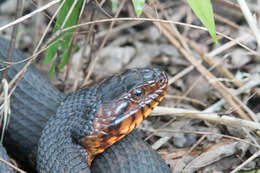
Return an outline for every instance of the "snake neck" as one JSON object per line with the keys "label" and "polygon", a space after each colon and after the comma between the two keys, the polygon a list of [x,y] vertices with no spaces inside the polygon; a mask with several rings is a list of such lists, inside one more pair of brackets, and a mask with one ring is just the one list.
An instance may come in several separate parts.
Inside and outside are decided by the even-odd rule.
{"label": "snake neck", "polygon": [[38,151],[38,158],[37,162],[39,172],[52,172],[61,173],[65,172],[76,173],[80,172],[80,171],[88,173],[89,169],[86,163],[85,159],[87,155],[84,148],[79,145],[72,137],[72,132],[73,126],[70,125],[76,124],[77,119],[73,118],[68,119],[54,118],[51,122],[47,124],[43,132],[39,143],[39,147],[37,147],[42,149]]}
{"label": "snake neck", "polygon": [[[84,172],[88,172],[89,168],[86,162],[86,158],[88,158],[88,155],[86,151],[82,146],[78,144],[78,140],[83,136],[90,134],[93,129],[92,122],[94,118],[96,108],[99,103],[91,101],[96,97],[89,92],[93,92],[93,89],[84,89],[86,90],[81,90],[69,95],[59,107],[55,116],[50,119],[47,123],[44,129],[40,139],[38,150],[38,158],[37,162],[39,172],[53,172],[62,173],[63,171],[73,173]],[[39,166],[44,164],[44,167]]]}

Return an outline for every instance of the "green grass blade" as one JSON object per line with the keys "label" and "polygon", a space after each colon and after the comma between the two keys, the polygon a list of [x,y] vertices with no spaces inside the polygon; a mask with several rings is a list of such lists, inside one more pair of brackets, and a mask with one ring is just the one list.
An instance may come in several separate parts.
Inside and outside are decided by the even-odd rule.
{"label": "green grass blade", "polygon": [[58,49],[59,43],[60,42],[56,42],[50,46],[46,51],[46,54],[43,62],[44,64],[48,64],[50,61],[51,63],[51,61],[55,55]]}
{"label": "green grass blade", "polygon": [[118,5],[118,0],[112,0],[112,12],[115,13],[116,13]]}
{"label": "green grass blade", "polygon": [[145,0],[132,0],[133,5],[137,16],[138,18],[141,14],[145,4]]}
{"label": "green grass blade", "polygon": [[[57,53],[59,47],[60,48],[62,52],[61,57],[61,62],[62,63],[58,64],[59,69],[62,69],[68,62],[70,54],[71,47],[71,43],[73,32],[75,31],[74,29],[63,33],[57,37],[54,41],[55,41],[46,51],[46,55],[44,60],[44,64],[50,63],[53,59]],[[66,0],[66,1],[59,12],[57,20],[53,30],[53,33],[55,33],[61,29],[62,24],[71,8],[74,1],[68,0]],[[78,20],[80,11],[82,7],[83,1],[79,0],[72,11],[67,21],[64,26],[64,28],[67,28],[76,25]],[[55,72],[52,67],[50,73],[51,75],[55,74]],[[52,66],[57,66],[56,62],[55,60]]]}
{"label": "green grass blade", "polygon": [[216,32],[214,18],[212,6],[210,0],[187,0],[188,3],[192,9],[195,14],[196,14],[203,24],[208,30],[211,36],[215,42],[216,43],[218,43],[216,35]]}
{"label": "green grass blade", "polygon": [[56,62],[56,58],[53,63],[49,72],[48,73],[48,77],[51,77],[55,75],[55,71],[56,65],[55,67]]}

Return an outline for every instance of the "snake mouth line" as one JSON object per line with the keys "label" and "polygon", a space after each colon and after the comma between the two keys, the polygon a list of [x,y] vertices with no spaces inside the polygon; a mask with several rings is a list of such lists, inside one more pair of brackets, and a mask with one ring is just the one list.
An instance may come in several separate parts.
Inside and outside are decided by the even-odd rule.
{"label": "snake mouth line", "polygon": [[168,80],[166,76],[163,71],[160,77],[154,81],[131,90],[129,93],[123,96],[119,99],[115,103],[107,105],[105,104],[100,107],[93,123],[94,130],[91,134],[81,138],[79,142],[85,149],[87,153],[86,161],[90,166],[92,161],[96,155],[102,152],[116,142],[128,134],[144,119],[148,116],[151,112],[163,99],[166,93],[168,85]]}

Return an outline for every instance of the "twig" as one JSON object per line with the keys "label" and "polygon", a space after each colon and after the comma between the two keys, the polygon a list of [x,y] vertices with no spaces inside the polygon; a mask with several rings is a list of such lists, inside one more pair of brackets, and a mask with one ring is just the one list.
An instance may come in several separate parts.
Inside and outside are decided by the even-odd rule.
{"label": "twig", "polygon": [[15,63],[12,64],[15,64],[27,61],[28,60],[29,60],[24,66],[13,78],[9,83],[9,88],[11,88],[16,81],[17,80],[21,77],[30,65],[35,58],[41,53],[47,49],[47,48],[56,43],[56,41],[54,41],[54,42],[47,46],[48,45],[43,46],[43,48],[35,53],[31,56],[30,57]]}
{"label": "twig", "polygon": [[168,84],[170,85],[176,81],[184,76],[190,72],[194,69],[194,66],[190,66],[188,67],[187,67],[183,70],[174,76],[175,77],[170,78]]}
{"label": "twig", "polygon": [[[23,75],[26,70],[32,62],[39,54],[47,49],[50,45],[49,46],[45,45],[42,49],[38,51],[39,48],[43,39],[47,32],[47,31],[55,17],[60,9],[62,5],[65,1],[64,0],[60,7],[55,13],[52,19],[49,23],[41,39],[36,47],[32,56],[24,60],[17,62],[11,64],[14,64],[21,63],[26,61],[29,60],[25,65],[15,76],[9,83],[9,88],[11,88],[15,82],[15,81],[19,79],[19,77]],[[40,11],[37,10],[41,9],[43,10],[50,7],[50,3],[46,5],[33,12],[35,14]],[[55,1],[56,3],[59,2],[60,1]],[[54,41],[51,45],[55,43]],[[53,6],[55,3],[52,3]],[[19,21],[21,22],[23,20]],[[28,15],[24,16],[25,17]],[[30,14],[32,14],[31,12]],[[22,18],[18,18],[20,19]],[[18,21],[17,19],[16,21]],[[35,12],[36,11],[38,12]],[[16,22],[15,23],[16,25]],[[13,89],[14,91],[14,88]]]}
{"label": "twig", "polygon": [[[244,35],[240,37],[230,41],[227,43],[219,47],[212,51],[207,54],[204,54],[202,55],[204,60],[206,61],[212,66],[216,65],[216,63],[213,58],[213,57],[222,52],[238,44],[236,43],[242,41],[251,36],[245,35]],[[220,63],[217,67],[218,70],[224,74],[225,74],[226,77],[232,80],[237,87],[241,87],[243,84],[242,82],[238,81],[232,73],[225,67],[221,64]]]}
{"label": "twig", "polygon": [[[99,59],[100,55],[101,55],[101,51],[105,45],[111,33],[113,27],[115,23],[115,21],[112,21],[109,27],[109,30],[108,30],[106,35],[103,40],[97,52],[97,54],[95,58],[94,59],[93,63],[91,64],[88,72],[87,75],[83,81],[82,85],[80,86],[82,86],[86,85],[89,78],[93,71],[98,59]],[[123,0],[120,5],[115,15],[115,18],[117,18],[126,1],[127,0]]]}
{"label": "twig", "polygon": [[[73,32],[72,37],[72,42],[71,49],[70,53],[69,60],[66,71],[65,78],[65,83],[66,81],[64,91],[66,94],[66,90],[68,89],[69,82],[67,80],[69,76],[69,72],[71,68],[72,64],[72,57],[74,53],[76,47],[76,43],[78,35],[79,31],[78,33],[79,28],[76,28],[75,32]],[[82,5],[80,13],[78,19],[77,23],[78,25],[80,21],[83,13],[84,11],[85,6],[87,2],[86,1],[88,0],[84,0]],[[72,8],[71,6],[70,12],[72,12],[72,10],[73,10],[76,4],[74,0],[73,6],[74,5]],[[64,25],[66,24],[64,23],[63,23]]]}
{"label": "twig", "polygon": [[99,4],[100,3],[96,0],[95,0],[95,4],[100,11],[106,16],[110,18],[112,18],[112,16],[104,9],[102,7],[105,1],[104,1]]}
{"label": "twig", "polygon": [[[155,19],[139,18],[114,18],[112,19],[104,19],[93,21],[88,22],[77,25],[70,27],[64,29],[55,33],[49,40],[48,43],[53,41],[58,35],[63,33],[64,32],[74,29],[78,27],[81,27],[92,24],[108,22],[117,21],[148,21],[155,22],[168,23],[172,23],[184,26],[186,26],[194,28],[204,30],[208,30],[203,27],[196,26],[183,23],[159,19]],[[42,46],[45,48],[43,48],[32,56],[24,60],[14,63],[9,63],[12,64],[16,64],[22,62],[23,62],[29,59],[33,59],[43,51],[45,50],[47,46]],[[27,63],[23,69],[20,73],[16,75],[15,79],[10,82],[11,86],[15,81],[15,80],[21,76],[30,64],[31,63]],[[239,42],[237,44],[244,48],[252,53],[252,55],[257,55],[260,54],[251,49]],[[217,34],[222,35],[226,38],[230,40],[232,40],[231,38],[218,32],[217,33]],[[65,2],[64,0],[63,2]]]}
{"label": "twig", "polygon": [[157,106],[153,111],[151,114],[153,116],[163,116],[167,115],[174,116],[179,116],[189,118],[193,118],[210,121],[222,124],[234,126],[241,128],[242,127],[248,128],[252,130],[260,130],[260,123],[250,121],[236,118],[219,114],[215,113],[208,113],[197,111],[193,111],[182,109],[178,109],[174,108]]}
{"label": "twig", "polygon": [[248,141],[248,140],[228,135],[221,134],[217,133],[210,132],[198,131],[182,130],[175,130],[163,128],[157,129],[147,128],[137,127],[138,129],[151,132],[155,134],[162,133],[186,133],[202,135],[204,136],[205,135],[212,135],[221,137],[231,139],[245,143],[255,147],[258,149],[260,149],[259,145],[257,145],[253,143]]}
{"label": "twig", "polygon": [[172,138],[169,136],[165,136],[159,139],[154,143],[153,144],[151,147],[155,150],[157,150],[158,149],[170,139]]}
{"label": "twig", "polygon": [[238,2],[243,13],[247,21],[255,36],[258,44],[259,49],[260,47],[260,32],[258,28],[256,19],[253,17],[245,1],[246,0],[238,0]]}
{"label": "twig", "polygon": [[[91,45],[90,52],[88,54],[86,67],[88,67],[91,60],[91,56],[94,48],[94,41],[95,33],[92,32],[92,31],[94,28],[94,24],[90,24],[87,30],[89,31],[86,38],[84,40],[83,47],[81,51],[80,59],[80,63],[78,65],[76,72],[77,75],[76,75],[72,89],[72,91],[75,91],[78,87],[78,83],[80,79],[79,80],[79,74],[78,74],[81,69],[82,66],[85,53],[86,52],[88,43]],[[95,9],[91,12],[90,17],[91,22],[94,18],[96,13],[95,14]]]}
{"label": "twig", "polygon": [[69,10],[65,17],[65,18],[60,28],[61,29],[63,29],[69,18],[70,17],[73,10],[79,0],[75,0]]}
{"label": "twig", "polygon": [[[213,67],[211,67],[212,69],[215,68],[217,66],[220,71],[222,70],[226,76],[233,80],[234,80],[235,85],[236,83],[239,88],[242,84],[241,82],[237,81],[233,74],[230,72],[224,67],[220,65],[219,65],[209,56],[204,57],[203,55],[205,55],[204,51],[200,51],[199,50],[199,54],[201,52],[204,60],[207,60],[205,61]],[[189,40],[181,35],[178,31],[174,25],[164,25],[163,23],[163,25],[168,31],[169,32],[180,40],[180,42],[183,46],[183,51],[186,51],[188,55],[189,54],[192,54],[191,51],[185,41],[189,41]],[[195,82],[194,82],[193,86],[190,87],[184,95],[184,98],[195,86],[198,81],[199,83],[199,79]],[[163,12],[164,15],[168,20],[169,18],[166,12]],[[159,7],[161,7],[160,5],[158,1],[157,2],[159,5]],[[170,39],[173,40],[173,39],[174,38]],[[174,46],[176,46],[175,44]]]}
{"label": "twig", "polygon": [[[19,25],[17,24],[13,26],[13,28],[11,36],[11,42],[10,40],[9,45],[7,57],[7,61],[12,61],[13,51],[15,47],[15,46],[17,31]],[[17,13],[16,14],[16,19],[18,19],[22,14],[22,3],[23,5],[22,1],[24,0],[17,0],[16,9]],[[8,68],[7,68],[3,71],[2,75],[2,79],[6,78],[6,76],[8,72]]]}
{"label": "twig", "polygon": [[21,173],[27,173],[14,165],[5,160],[0,157],[0,161],[12,168]]}
{"label": "twig", "polygon": [[[256,74],[257,75],[252,76],[252,79],[250,80],[241,87],[233,92],[233,95],[238,95],[244,92],[244,91],[254,87],[260,84],[260,76]],[[222,99],[216,103],[212,105],[208,108],[205,110],[203,111],[208,112],[215,112],[220,111],[221,107],[227,102],[223,99]]]}
{"label": "twig", "polygon": [[222,5],[235,10],[239,12],[241,12],[240,8],[239,7],[235,2],[226,0],[212,0]]}
{"label": "twig", "polygon": [[[143,23],[142,21],[134,21],[127,23],[123,23],[114,28],[113,27],[113,31],[111,31],[111,34],[121,31],[121,30],[129,28]],[[104,31],[100,31],[100,32],[96,34],[96,38],[98,39],[104,36],[105,36],[105,35],[107,31],[105,29]]]}
{"label": "twig", "polygon": [[213,57],[225,51],[226,50],[231,48],[237,44],[237,42],[240,42],[245,40],[249,41],[250,39],[251,37],[252,39],[251,35],[247,34],[245,34],[231,41],[224,44],[210,52],[206,55],[205,56]]}
{"label": "twig", "polygon": [[60,2],[62,0],[55,0],[51,1],[51,2],[47,4],[42,7],[41,7],[34,11],[20,18],[19,18],[12,22],[8,24],[1,27],[0,26],[0,31],[1,31],[7,28],[17,24],[18,23],[22,22],[31,17],[37,13],[38,13],[45,10],[50,7]]}
{"label": "twig", "polygon": [[[46,50],[50,45],[55,44],[55,41],[48,46],[46,43],[45,47],[44,45],[42,49],[38,51],[39,48],[43,40],[45,35],[47,34],[48,30],[51,25],[52,22],[56,16],[63,5],[66,1],[63,1],[60,5],[58,9],[57,9],[55,13],[45,30],[43,35],[40,40],[35,49],[33,55],[25,60],[19,61],[21,62],[25,62],[26,60],[30,60],[24,65],[23,69],[20,70],[11,81],[9,84],[9,88],[11,88],[15,81],[21,76],[22,76],[34,59],[35,58],[42,52]],[[50,7],[49,5],[48,7]]]}
{"label": "twig", "polygon": [[52,23],[56,17],[61,8],[64,4],[66,1],[63,1],[59,6],[58,8],[51,19],[46,28],[43,34],[42,35],[42,36],[35,49],[34,50],[33,55],[39,50],[40,46],[42,43],[44,39],[44,38],[46,35]]}
{"label": "twig", "polygon": [[[171,44],[177,48],[180,52],[201,74],[206,80],[211,81],[213,80],[215,83],[210,83],[215,89],[219,91],[219,92],[231,107],[235,109],[239,116],[244,119],[250,120],[250,119],[241,108],[237,105],[233,99],[236,99],[236,97],[232,95],[228,89],[220,82],[219,81],[215,81],[216,80],[216,77],[202,65],[201,65],[193,55],[183,49],[178,41],[165,29],[163,29],[164,23],[162,23],[162,33],[168,40]],[[151,18],[155,18],[155,17],[152,13],[151,15],[151,11],[147,9],[144,9],[144,13],[147,17]],[[160,27],[157,22],[153,22],[154,25],[158,28]]]}
{"label": "twig", "polygon": [[[257,138],[253,137],[251,133],[250,135],[250,131],[248,129],[244,128],[241,129],[246,133],[246,135],[248,138],[249,139],[253,142],[252,143],[256,145],[257,146],[259,147],[256,147],[260,149],[260,146],[257,140]],[[257,135],[259,132],[258,130]]]}
{"label": "twig", "polygon": [[199,100],[187,97],[179,96],[175,96],[167,94],[165,97],[165,98],[174,99],[180,99],[194,103],[205,107],[207,106],[207,104]]}
{"label": "twig", "polygon": [[2,80],[3,92],[2,92],[4,96],[3,97],[3,103],[0,107],[1,112],[0,115],[0,127],[3,122],[2,128],[1,137],[1,143],[2,143],[4,138],[4,134],[8,126],[10,118],[10,98],[8,96],[8,83],[6,79],[5,78]]}
{"label": "twig", "polygon": [[[63,32],[68,32],[66,31],[72,30],[78,27],[81,27],[92,24],[102,23],[116,21],[146,21],[163,23],[174,24],[182,26],[190,27],[191,28],[198,29],[206,31],[208,30],[204,27],[194,25],[185,23],[168,20],[159,19],[151,18],[136,18],[126,17],[124,18],[119,18],[103,19],[92,21],[84,23],[78,24],[80,25],[75,25],[71,27],[66,28],[59,32],[57,32],[57,34],[55,37]],[[238,45],[247,50],[254,55],[259,55],[259,53],[253,50],[240,42],[237,42],[237,46]],[[220,32],[215,32],[219,35],[229,40],[235,40],[230,37]]]}
{"label": "twig", "polygon": [[239,171],[241,169],[247,164],[253,160],[260,155],[260,150],[254,154],[245,161],[240,165],[237,167],[231,172],[229,173],[235,173]]}
{"label": "twig", "polygon": [[233,22],[224,17],[221,16],[215,13],[214,15],[216,20],[220,20],[219,21],[224,23],[234,28],[235,29],[239,30],[240,28],[240,26]]}
{"label": "twig", "polygon": [[[208,64],[212,66],[216,66],[216,64],[217,64],[213,58],[213,56],[208,55],[194,42],[193,41],[191,45],[191,40],[183,36],[181,36],[177,29],[173,28],[173,25],[169,26],[170,25],[164,25],[164,26],[168,31],[169,32],[173,35],[179,39],[183,46],[186,51],[191,54],[191,52],[188,48],[188,47],[185,42],[185,41],[189,43],[202,57]],[[218,70],[224,73],[229,79],[234,80],[234,82],[238,87],[242,86],[242,83],[236,80],[236,79],[232,73],[223,66],[220,63],[217,67]],[[237,41],[238,42],[243,40],[233,40],[229,42],[233,43],[228,45],[231,46],[229,47],[236,45]],[[169,21],[169,19],[168,14],[164,12],[164,14]],[[228,48],[227,44],[225,47],[226,48]],[[223,52],[223,47],[222,50]],[[220,50],[219,48],[218,50]]]}

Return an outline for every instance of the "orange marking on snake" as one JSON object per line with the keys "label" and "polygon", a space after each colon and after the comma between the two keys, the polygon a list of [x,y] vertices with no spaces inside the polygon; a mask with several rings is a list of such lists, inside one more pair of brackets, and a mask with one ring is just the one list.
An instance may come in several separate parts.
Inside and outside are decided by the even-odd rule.
{"label": "orange marking on snake", "polygon": [[[124,99],[118,100],[118,102],[112,104],[102,105],[99,109],[95,118],[93,122],[93,126],[94,130],[91,134],[84,137],[79,140],[79,143],[86,148],[87,155],[86,160],[89,165],[90,165],[93,159],[97,154],[102,152],[114,143],[122,138],[126,135],[130,133],[143,119],[147,117],[156,106],[161,102],[165,95],[168,85],[167,77],[165,75],[164,82],[156,82],[147,84],[140,87],[145,92],[144,96],[146,99],[141,101],[144,102],[140,105],[137,101],[142,99],[137,97],[137,99],[131,99],[133,93],[127,93],[124,97],[128,97],[131,101],[124,105]],[[121,105],[123,111],[122,113],[120,108],[118,111],[115,110],[117,105]]]}

